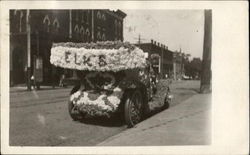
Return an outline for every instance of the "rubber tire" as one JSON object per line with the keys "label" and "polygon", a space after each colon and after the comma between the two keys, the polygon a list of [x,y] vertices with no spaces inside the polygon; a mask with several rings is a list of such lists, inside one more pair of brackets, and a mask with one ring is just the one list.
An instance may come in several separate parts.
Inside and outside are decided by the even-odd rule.
{"label": "rubber tire", "polygon": [[[71,102],[69,98],[68,105],[68,111],[71,118],[75,121],[80,120],[82,118],[80,113],[76,114],[77,113],[72,113],[72,110],[74,106],[72,102],[72,100]],[[79,84],[78,86],[76,86],[71,90],[70,95],[71,95],[76,92],[76,91],[80,89],[80,88]]]}
{"label": "rubber tire", "polygon": [[168,102],[167,95],[169,94],[167,94],[164,99],[164,102],[163,109],[168,109],[170,105],[169,101],[170,102],[169,100]]}
{"label": "rubber tire", "polygon": [[[142,93],[138,90],[133,91],[129,92],[128,92],[125,103],[124,108],[124,113],[125,123],[126,123],[128,128],[134,127],[134,126],[142,120],[143,109],[143,105],[142,101],[143,101],[142,97]],[[139,100],[141,105],[140,106],[140,114],[139,112],[140,118],[138,122],[133,122],[131,119],[131,106],[132,98],[133,98],[135,94],[139,94],[137,95],[141,97],[140,98]]]}
{"label": "rubber tire", "polygon": [[75,114],[77,113],[72,113],[72,110],[74,106],[72,102],[70,101],[68,101],[68,109],[70,117],[75,121],[80,120],[82,118],[80,113],[79,113]]}

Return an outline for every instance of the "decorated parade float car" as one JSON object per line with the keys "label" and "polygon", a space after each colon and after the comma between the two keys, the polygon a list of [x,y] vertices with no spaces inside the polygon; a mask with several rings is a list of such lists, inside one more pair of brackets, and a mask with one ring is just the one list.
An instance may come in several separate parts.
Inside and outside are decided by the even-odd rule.
{"label": "decorated parade float car", "polygon": [[[68,106],[69,113],[73,120],[78,120],[91,117],[108,117],[122,115],[128,127],[132,127],[139,122],[153,110],[157,108],[167,108],[169,105],[170,98],[168,85],[163,86],[156,78],[154,72],[143,51],[139,48],[126,42],[116,42],[106,41],[108,42],[86,43],[73,43],[69,42],[65,43],[54,43],[51,50],[50,62],[56,66],[68,69],[76,70],[80,83],[75,86],[71,91]],[[154,103],[154,98],[156,99]]]}

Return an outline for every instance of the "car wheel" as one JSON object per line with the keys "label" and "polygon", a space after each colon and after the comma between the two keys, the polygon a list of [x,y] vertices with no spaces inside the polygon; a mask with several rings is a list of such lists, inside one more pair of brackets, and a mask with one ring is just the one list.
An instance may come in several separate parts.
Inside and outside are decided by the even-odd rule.
{"label": "car wheel", "polygon": [[164,100],[164,104],[163,109],[168,109],[169,108],[171,99],[169,99],[168,94],[166,94]]}
{"label": "car wheel", "polygon": [[70,102],[69,100],[68,105],[68,110],[71,117],[74,121],[80,120],[82,117],[82,115],[74,105],[71,100]]}
{"label": "car wheel", "polygon": [[139,90],[135,90],[135,91],[130,92],[127,96],[125,103],[124,112],[125,117],[125,121],[129,128],[134,126],[142,120],[142,113],[143,109],[142,102],[142,95],[140,91]]}
{"label": "car wheel", "polygon": [[[76,106],[74,106],[73,102],[69,100],[68,103],[68,111],[70,116],[74,121],[79,120],[82,118],[82,115],[79,111]],[[70,95],[71,95],[80,89],[80,86],[76,86],[71,90]]]}

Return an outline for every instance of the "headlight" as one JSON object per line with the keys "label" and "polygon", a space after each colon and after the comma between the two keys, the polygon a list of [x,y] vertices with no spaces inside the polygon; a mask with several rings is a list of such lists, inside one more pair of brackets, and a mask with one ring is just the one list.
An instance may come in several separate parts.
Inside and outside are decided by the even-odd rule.
{"label": "headlight", "polygon": [[169,98],[167,99],[173,99],[173,95],[168,94],[170,95],[166,96]]}

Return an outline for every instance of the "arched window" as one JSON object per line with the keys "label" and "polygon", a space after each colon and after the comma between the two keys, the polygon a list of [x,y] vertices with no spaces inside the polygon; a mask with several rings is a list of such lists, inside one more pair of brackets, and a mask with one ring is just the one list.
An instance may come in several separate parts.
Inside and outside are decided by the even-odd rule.
{"label": "arched window", "polygon": [[115,27],[115,35],[117,35],[117,20],[115,20],[115,25],[114,23]]}
{"label": "arched window", "polygon": [[76,24],[74,28],[75,33],[79,34],[77,33],[79,33],[79,28],[77,24]]}
{"label": "arched window", "polygon": [[88,28],[86,30],[86,35],[89,36],[90,34],[90,32]]}
{"label": "arched window", "polygon": [[86,33],[85,37],[86,35],[86,41],[90,41],[90,32],[88,28],[87,27],[85,35]]}
{"label": "arched window", "polygon": [[101,19],[101,15],[100,11],[97,11],[97,18],[100,19]]}
{"label": "arched window", "polygon": [[60,27],[60,24],[57,18],[55,18],[53,22],[53,28],[55,32],[58,32]]}
{"label": "arched window", "polygon": [[57,18],[55,18],[53,22],[53,26],[57,28],[61,27],[60,26],[60,24]]}
{"label": "arched window", "polygon": [[106,15],[104,14],[102,14],[102,20],[106,21]]}
{"label": "arched window", "polygon": [[121,28],[121,22],[118,22],[118,27]]}
{"label": "arched window", "polygon": [[49,29],[51,23],[48,15],[46,15],[43,20],[44,27],[46,32],[47,32],[51,31]]}
{"label": "arched window", "polygon": [[121,36],[121,22],[118,22],[118,36]]}
{"label": "arched window", "polygon": [[97,33],[97,40],[101,40],[101,34],[99,30]]}
{"label": "arched window", "polygon": [[102,38],[103,41],[106,41],[106,37],[105,33],[103,33]]}
{"label": "arched window", "polygon": [[82,25],[80,29],[80,34],[84,36],[85,32],[84,27]]}

